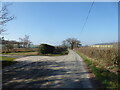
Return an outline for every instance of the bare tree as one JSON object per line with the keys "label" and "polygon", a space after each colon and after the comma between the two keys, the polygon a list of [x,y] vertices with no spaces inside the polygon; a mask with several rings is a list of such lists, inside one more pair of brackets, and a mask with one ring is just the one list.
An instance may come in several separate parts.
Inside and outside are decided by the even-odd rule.
{"label": "bare tree", "polygon": [[27,35],[26,34],[24,38],[19,38],[19,39],[22,44],[23,48],[28,48],[31,43],[30,39],[29,41],[29,36]]}
{"label": "bare tree", "polygon": [[0,3],[0,34],[1,34],[6,31],[5,27],[7,22],[8,22],[14,19],[15,17],[13,15],[9,16],[8,6],[12,4],[10,3]]}
{"label": "bare tree", "polygon": [[68,48],[70,47],[70,44],[65,40],[63,41],[62,42],[62,46]]}
{"label": "bare tree", "polygon": [[72,49],[80,46],[81,44],[81,42],[75,38],[69,38],[63,41],[63,46],[68,47]]}

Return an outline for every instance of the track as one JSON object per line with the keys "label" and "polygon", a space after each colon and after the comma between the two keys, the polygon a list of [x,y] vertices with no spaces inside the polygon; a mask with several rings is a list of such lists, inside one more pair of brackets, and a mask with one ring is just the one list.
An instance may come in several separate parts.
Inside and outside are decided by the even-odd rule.
{"label": "track", "polygon": [[64,56],[30,56],[17,59],[16,60],[16,61],[20,62],[9,67],[4,68],[3,70],[2,83],[3,88],[92,88],[92,85],[89,79],[89,73],[85,70],[83,62],[79,55],[74,52],[75,51],[69,50],[69,54]]}

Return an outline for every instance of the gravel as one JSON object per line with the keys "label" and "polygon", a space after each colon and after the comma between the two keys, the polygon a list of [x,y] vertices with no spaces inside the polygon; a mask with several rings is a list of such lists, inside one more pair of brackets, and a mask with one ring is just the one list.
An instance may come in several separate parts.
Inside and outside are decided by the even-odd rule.
{"label": "gravel", "polygon": [[69,54],[68,55],[60,56],[31,56],[19,58],[15,60],[15,61],[19,62],[11,66],[5,67],[2,72],[2,87],[5,88],[92,88],[92,85],[90,81],[89,72],[84,68],[83,61],[79,55],[73,51],[71,50],[69,50]]}

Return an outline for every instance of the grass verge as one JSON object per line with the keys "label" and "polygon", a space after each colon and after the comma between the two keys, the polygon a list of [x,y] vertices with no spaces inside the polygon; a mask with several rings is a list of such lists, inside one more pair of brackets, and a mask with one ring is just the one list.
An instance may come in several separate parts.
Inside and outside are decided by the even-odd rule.
{"label": "grass verge", "polygon": [[97,79],[98,80],[99,80],[103,87],[104,88],[112,90],[117,89],[118,89],[119,85],[118,82],[120,79],[120,77],[117,75],[113,73],[108,71],[109,70],[103,69],[105,68],[96,67],[93,62],[90,61],[86,56],[81,53],[77,51],[74,51],[81,56],[91,70],[95,75]]}
{"label": "grass verge", "polygon": [[0,57],[0,61],[2,61],[2,68],[5,68],[3,67],[7,66],[17,63],[13,60],[17,58],[5,57]]}

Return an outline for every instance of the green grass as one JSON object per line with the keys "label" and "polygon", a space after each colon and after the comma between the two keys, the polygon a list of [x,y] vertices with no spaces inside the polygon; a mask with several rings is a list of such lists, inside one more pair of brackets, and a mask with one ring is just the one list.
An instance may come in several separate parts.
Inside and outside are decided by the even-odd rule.
{"label": "green grass", "polygon": [[2,61],[2,67],[5,68],[3,67],[8,66],[16,63],[14,60],[17,58],[5,57],[0,57],[0,61]]}
{"label": "green grass", "polygon": [[16,58],[4,57],[0,57],[0,60],[5,61],[12,61]]}
{"label": "green grass", "polygon": [[86,56],[81,53],[77,51],[74,51],[77,53],[81,56],[88,66],[92,71],[95,75],[97,79],[98,80],[99,80],[103,87],[104,88],[113,90],[117,88],[118,88],[118,78],[120,81],[120,77],[117,75],[111,72],[110,72],[107,70],[103,68],[101,68],[95,67],[94,63],[91,62]]}

